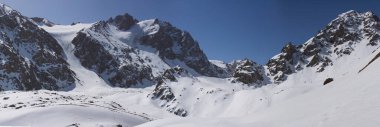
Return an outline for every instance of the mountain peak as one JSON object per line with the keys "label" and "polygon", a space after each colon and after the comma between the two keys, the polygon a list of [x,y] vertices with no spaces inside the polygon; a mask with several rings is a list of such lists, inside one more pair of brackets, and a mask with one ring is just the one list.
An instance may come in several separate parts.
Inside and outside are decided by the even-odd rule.
{"label": "mountain peak", "polygon": [[347,56],[353,53],[358,45],[374,46],[379,44],[380,37],[378,32],[380,28],[379,19],[374,13],[370,11],[362,13],[352,10],[340,14],[337,18],[332,21],[315,36],[302,45],[298,46],[293,45],[290,43],[284,46],[280,53],[271,59],[267,64],[270,74],[276,82],[277,81],[286,80],[286,76],[309,67],[314,68],[314,71],[319,72],[323,72],[327,66],[333,65],[336,60],[344,56]]}
{"label": "mountain peak", "polygon": [[379,21],[379,18],[371,11],[363,12],[359,12],[352,10],[345,12],[339,15],[338,16],[338,17],[334,20],[331,22],[337,21],[341,21],[350,22],[354,20],[355,21],[359,21],[372,20],[370,19],[377,21]]}
{"label": "mountain peak", "polygon": [[348,11],[343,13],[338,16],[341,17],[345,17],[349,15],[350,15],[358,14],[358,12],[354,10],[350,10]]}
{"label": "mountain peak", "polygon": [[359,12],[354,10],[350,10],[348,11],[338,15],[338,17],[348,17],[357,16],[372,17],[376,15],[371,11],[363,12]]}
{"label": "mountain peak", "polygon": [[121,30],[128,30],[130,27],[138,22],[138,20],[137,20],[132,16],[127,13],[126,13],[122,15],[118,15],[114,18],[110,18],[107,22],[113,24],[119,28]]}
{"label": "mountain peak", "polygon": [[35,24],[41,26],[46,26],[51,27],[56,24],[52,22],[45,18],[37,17],[33,17],[31,18],[30,18]]}
{"label": "mountain peak", "polygon": [[13,13],[15,13],[19,14],[19,12],[18,12],[9,6],[5,4],[1,3],[0,4],[0,15],[9,15]]}

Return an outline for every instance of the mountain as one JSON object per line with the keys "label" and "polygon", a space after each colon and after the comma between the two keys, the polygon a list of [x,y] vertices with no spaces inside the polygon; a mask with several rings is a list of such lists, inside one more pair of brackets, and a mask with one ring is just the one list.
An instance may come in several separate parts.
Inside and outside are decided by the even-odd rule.
{"label": "mountain", "polygon": [[333,66],[335,61],[343,59],[351,54],[356,50],[364,50],[358,47],[369,48],[366,50],[373,50],[379,43],[379,32],[380,27],[379,22],[379,18],[371,12],[361,13],[354,11],[349,11],[340,15],[330,23],[315,36],[302,45],[296,46],[290,43],[282,49],[281,53],[270,59],[266,65],[268,69],[270,77],[272,77],[274,82],[280,82],[286,80],[287,75],[297,72],[305,68],[313,68],[316,73],[322,72],[330,66]]}
{"label": "mountain", "polygon": [[[168,111],[181,116],[193,116],[199,114],[200,110],[208,109],[207,114],[213,114],[213,108],[205,106],[207,102],[216,102],[212,105],[220,108],[214,108],[223,111],[229,108],[222,105],[226,103],[216,103],[236,96],[236,91],[246,90],[245,86],[262,90],[263,89],[279,94],[293,87],[300,87],[299,91],[308,91],[318,86],[322,86],[332,82],[339,82],[335,80],[350,76],[355,75],[365,66],[360,63],[365,63],[369,65],[378,58],[372,58],[377,52],[378,47],[379,25],[379,21],[376,15],[371,12],[360,13],[355,11],[349,11],[340,15],[319,32],[302,45],[296,45],[289,43],[283,48],[279,54],[270,59],[266,65],[259,65],[252,61],[247,59],[234,61],[230,63],[225,63],[213,60],[211,62],[224,70],[230,76],[223,81],[218,81],[214,79],[203,79],[203,77],[193,76],[183,76],[184,72],[176,73],[172,76],[165,76],[170,78],[166,78],[156,86],[150,97],[155,100],[159,107],[163,107]],[[264,100],[270,95],[259,95],[262,101],[256,102],[259,104],[269,100]],[[296,84],[312,85],[312,87],[303,86],[297,86]],[[231,84],[239,84],[243,87],[236,87]],[[270,88],[275,84],[280,85],[276,88]],[[207,86],[211,84],[218,84],[221,86]],[[293,94],[299,94],[296,88]],[[365,60],[370,58],[372,62]],[[215,96],[211,99],[209,96]],[[246,111],[251,109],[242,109]]]}
{"label": "mountain", "polygon": [[112,86],[123,87],[128,87],[145,84],[153,84],[154,80],[167,69],[178,65],[195,75],[203,75],[217,77],[222,77],[228,75],[222,69],[210,63],[196,41],[191,36],[188,32],[183,31],[173,26],[169,23],[157,19],[140,21],[127,14],[117,16],[106,21],[101,21],[96,23],[89,28],[81,30],[72,42],[75,46],[75,55],[80,61],[83,66],[94,71]]}
{"label": "mountain", "polygon": [[48,33],[34,24],[30,19],[22,15],[18,12],[3,4],[0,4],[0,27],[1,31],[0,44],[0,58],[1,62],[0,67],[0,90],[36,90],[40,89],[57,90],[69,90],[75,88],[75,80],[74,78],[75,74],[69,69],[62,49],[55,39]]}

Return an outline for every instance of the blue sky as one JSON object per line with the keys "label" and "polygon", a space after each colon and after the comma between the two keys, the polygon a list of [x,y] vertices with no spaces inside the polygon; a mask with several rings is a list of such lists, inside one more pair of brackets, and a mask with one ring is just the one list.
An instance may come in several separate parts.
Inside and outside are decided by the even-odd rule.
{"label": "blue sky", "polygon": [[217,59],[229,62],[235,59],[250,58],[259,63],[264,64],[273,56],[279,52],[285,43],[290,42],[301,44],[317,33],[322,28],[339,14],[351,10],[355,10],[362,12],[370,10],[380,15],[380,3],[375,0],[272,0],[0,0],[0,2],[7,4],[18,10],[25,15],[31,17],[33,16],[44,17],[54,22],[62,24],[69,24],[73,22],[93,22],[107,19],[118,14],[129,13],[139,20],[156,18],[168,21],[180,28],[190,32],[199,43],[204,51],[210,59]]}

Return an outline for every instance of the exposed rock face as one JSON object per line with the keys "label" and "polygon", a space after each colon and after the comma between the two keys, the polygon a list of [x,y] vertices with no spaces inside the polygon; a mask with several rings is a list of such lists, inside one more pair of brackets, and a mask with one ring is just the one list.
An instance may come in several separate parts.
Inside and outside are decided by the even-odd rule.
{"label": "exposed rock face", "polygon": [[[83,66],[94,71],[100,76],[113,86],[122,87],[129,87],[148,82],[154,84],[155,80],[159,74],[164,72],[165,69],[179,65],[185,68],[193,70],[198,74],[209,76],[217,76],[221,77],[226,76],[226,72],[218,67],[210,63],[196,41],[191,37],[189,33],[180,30],[174,27],[170,23],[160,21],[156,19],[139,22],[127,13],[108,20],[99,22],[90,27],[79,32],[72,42],[75,46],[75,54],[79,59]],[[160,63],[162,67],[157,67],[156,63]]]}
{"label": "exposed rock face", "polygon": [[353,52],[355,47],[361,42],[367,42],[362,40],[368,40],[368,46],[373,46],[378,45],[379,41],[379,35],[378,31],[380,31],[379,18],[371,12],[361,13],[354,11],[349,11],[340,15],[334,20],[330,23],[314,37],[312,38],[304,44],[299,46],[295,46],[291,44],[286,45],[283,49],[281,53],[269,60],[269,61],[266,65],[269,71],[269,75],[273,77],[274,82],[280,82],[286,80],[287,76],[288,75],[308,67],[315,68],[316,72],[322,72],[329,66],[333,65],[332,59],[338,59],[347,55],[349,55]]}
{"label": "exposed rock face", "polygon": [[116,26],[120,30],[124,30],[124,31],[129,29],[131,26],[135,25],[138,21],[135,19],[130,15],[126,13],[127,14],[121,15],[119,15],[114,18],[110,18],[107,22]]}
{"label": "exposed rock face", "polygon": [[176,82],[177,80],[176,76],[177,77],[188,75],[186,71],[184,69],[177,66],[178,67],[170,68],[172,69],[167,69],[162,76],[159,77],[157,82],[156,87],[149,97],[154,100],[158,100],[163,101],[161,107],[167,107],[167,111],[168,111],[177,115],[184,117],[188,114],[186,110],[176,105],[177,104],[178,104],[177,100],[174,94],[171,89],[167,84],[167,82]]}
{"label": "exposed rock face", "polygon": [[37,17],[33,17],[31,18],[30,18],[32,22],[33,22],[37,25],[42,26],[46,26],[51,27],[55,25],[56,24],[44,18]]}
{"label": "exposed rock face", "polygon": [[62,49],[54,38],[46,32],[31,22],[28,18],[23,16],[18,12],[3,4],[0,4],[0,46],[0,90],[36,90],[40,89],[57,90],[69,90],[75,87],[74,82],[75,82],[74,75],[75,75],[69,68],[65,60],[65,55]]}
{"label": "exposed rock face", "polygon": [[152,93],[152,97],[153,99],[157,99],[164,100],[168,102],[173,100],[175,97],[170,88],[170,87],[167,86],[165,82],[172,82],[177,81],[177,77],[186,73],[184,69],[179,67],[173,67],[175,68],[167,69],[162,75],[157,78],[157,82],[156,87]]}
{"label": "exposed rock face", "polygon": [[255,85],[257,87],[262,86],[264,82],[264,77],[262,76],[265,76],[264,72],[264,68],[256,63],[250,60],[246,59],[240,61],[236,61],[229,65],[230,68],[232,68],[232,73],[233,81],[236,81],[241,82],[245,84],[251,85]]}
{"label": "exposed rock face", "polygon": [[140,38],[142,44],[151,46],[157,49],[159,53],[159,56],[163,59],[173,60],[177,59],[184,62],[187,66],[193,69],[200,74],[203,75],[215,77],[223,77],[227,74],[222,69],[210,63],[208,59],[201,49],[196,41],[192,37],[188,32],[179,29],[173,26],[167,22],[160,21],[156,19],[152,25],[156,25],[160,27],[155,33],[146,35]]}
{"label": "exposed rock face", "polygon": [[[87,68],[94,71],[112,86],[121,87],[130,87],[133,85],[141,84],[144,80],[153,81],[152,72],[151,68],[144,65],[145,60],[139,57],[134,58],[129,54],[136,54],[137,51],[131,48],[127,47],[111,47],[112,45],[108,43],[104,43],[98,40],[97,40],[88,33],[86,33],[90,31],[82,31],[74,38],[72,42],[75,46],[74,55],[78,57],[82,65]],[[108,24],[105,22],[99,22],[91,28],[93,31],[100,32],[97,34],[105,34],[103,30],[107,28]],[[114,50],[119,55],[115,55]]]}
{"label": "exposed rock face", "polygon": [[271,76],[273,76],[275,81],[282,81],[286,79],[286,74],[290,74],[294,72],[294,65],[298,63],[300,59],[299,52],[296,46],[291,43],[288,43],[281,51],[281,53],[274,57],[275,58],[270,59],[268,63],[266,64],[268,68],[268,70]]}
{"label": "exposed rock face", "polygon": [[178,66],[175,67],[171,68],[166,70],[160,78],[161,78],[160,81],[167,80],[173,81],[177,81],[176,76],[179,76],[185,73],[189,73],[187,72],[182,68]]}

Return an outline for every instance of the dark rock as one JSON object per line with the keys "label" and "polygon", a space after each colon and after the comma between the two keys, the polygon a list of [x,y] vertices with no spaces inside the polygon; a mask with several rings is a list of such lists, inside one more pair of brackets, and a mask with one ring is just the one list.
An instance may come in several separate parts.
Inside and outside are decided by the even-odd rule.
{"label": "dark rock", "polygon": [[233,70],[232,77],[237,81],[242,82],[242,83],[251,85],[255,84],[257,87],[262,85],[263,84],[264,76],[263,78],[264,73],[264,69],[259,65],[252,61],[248,59],[243,59],[245,60],[238,61],[231,65],[234,69]]}
{"label": "dark rock", "polygon": [[[122,87],[130,87],[136,85],[140,83],[145,79],[152,80],[151,68],[144,66],[139,67],[132,64],[132,59],[129,59],[130,56],[127,54],[132,51],[125,52],[124,58],[127,58],[125,62],[130,62],[122,65],[120,58],[115,57],[111,54],[108,51],[100,42],[88,36],[84,32],[79,32],[77,36],[73,39],[72,43],[74,44],[76,48],[73,54],[78,57],[82,65],[87,68],[94,71],[101,77],[110,83],[111,86]],[[101,26],[96,26],[99,27]]]}
{"label": "dark rock", "polygon": [[118,27],[119,30],[123,30],[123,31],[127,30],[132,26],[138,22],[136,19],[135,19],[130,15],[126,13],[127,14],[121,15],[119,15],[114,18],[110,18],[107,22],[111,24],[113,24]]}
{"label": "dark rock", "polygon": [[182,109],[177,109],[179,110],[176,110],[173,112],[174,114],[179,116],[186,117],[188,114],[186,110]]}
{"label": "dark rock", "polygon": [[324,81],[323,85],[325,85],[333,81],[333,78],[328,78]]}
{"label": "dark rock", "polygon": [[302,52],[302,54],[309,57],[317,54],[321,51],[319,44],[315,42],[311,42],[304,46],[305,50],[304,48],[304,52]]}
{"label": "dark rock", "polygon": [[370,35],[371,37],[370,36],[369,44],[367,45],[375,46],[379,43],[380,37],[380,35],[378,34],[373,34],[375,35]]}
{"label": "dark rock", "polygon": [[175,77],[177,75],[181,75],[185,73],[187,73],[184,69],[178,66],[165,70],[164,74],[162,75],[162,79],[169,79],[171,81],[177,81]]}
{"label": "dark rock", "polygon": [[283,56],[285,60],[289,61],[293,58],[293,54],[297,52],[297,49],[295,45],[294,45],[290,42],[286,45],[285,45],[281,51],[281,52],[285,54]]}
{"label": "dark rock", "polygon": [[307,63],[307,67],[311,67],[316,66],[319,62],[320,60],[321,62],[321,59],[319,55],[317,54],[315,55],[314,55],[309,63],[308,65]]}
{"label": "dark rock", "polygon": [[179,29],[173,26],[167,22],[160,21],[156,19],[155,24],[160,26],[158,31],[153,34],[145,35],[140,39],[143,45],[148,45],[155,48],[159,51],[159,55],[163,60],[167,59],[172,60],[177,59],[182,61],[188,66],[196,71],[200,74],[208,76],[217,77],[222,77],[227,74],[220,68],[210,63],[208,59],[199,46],[198,42],[196,42],[188,32]]}
{"label": "dark rock", "polygon": [[70,24],[71,26],[76,25],[82,22],[74,22]]}
{"label": "dark rock", "polygon": [[35,21],[33,22],[37,25],[41,25],[41,26],[45,25],[49,27],[51,27],[55,25],[56,24],[44,18],[37,17],[33,17],[29,19],[33,20],[31,21]]}
{"label": "dark rock", "polygon": [[299,47],[297,47],[291,43],[289,43],[283,47],[280,54],[279,54],[274,58],[270,59],[266,65],[267,65],[269,72],[270,76],[274,76],[275,83],[276,82],[282,81],[286,80],[288,74],[294,73],[295,69],[294,70],[295,66],[299,66],[296,68],[301,69],[302,67],[298,65],[295,64],[302,63],[303,63],[303,60],[301,60],[300,55],[301,54],[298,48]]}
{"label": "dark rock", "polygon": [[153,92],[152,93],[152,99],[156,99],[158,98],[161,100],[166,100],[167,102],[172,101],[175,97],[170,87],[166,85],[166,81],[177,81],[176,77],[181,75],[185,75],[185,73],[187,73],[184,69],[177,66],[166,70],[165,71],[162,75],[157,78],[157,83],[155,88]]}
{"label": "dark rock", "polygon": [[168,69],[158,78],[156,79],[158,80],[156,86],[156,87],[152,93],[151,94],[151,99],[156,100],[161,100],[165,101],[164,105],[161,106],[164,107],[164,106],[168,107],[167,111],[168,111],[175,114],[176,115],[184,117],[188,115],[187,111],[185,109],[181,108],[178,106],[170,106],[176,102],[177,100],[174,94],[171,89],[166,83],[169,82],[177,81],[176,77],[183,76],[189,74],[183,68],[177,67],[173,67],[175,68]]}
{"label": "dark rock", "polygon": [[72,124],[71,124],[65,127],[79,127],[80,124],[78,123],[74,123]]}
{"label": "dark rock", "polygon": [[152,99],[156,99],[157,98],[161,100],[166,100],[168,102],[174,99],[175,97],[170,87],[166,85],[162,85],[165,83],[159,82],[156,86],[156,87],[153,92],[152,94],[152,96],[153,94]]}

